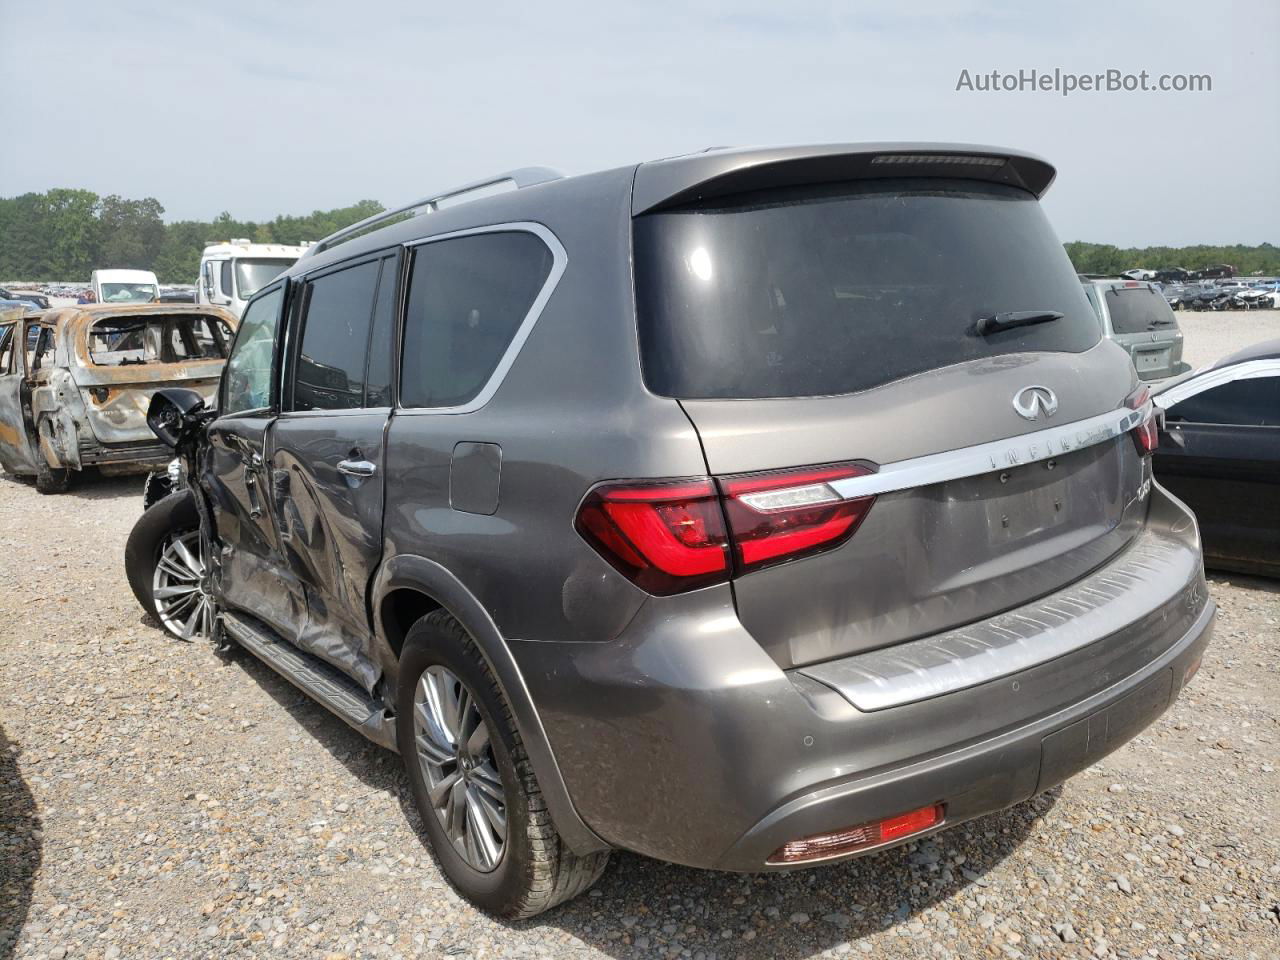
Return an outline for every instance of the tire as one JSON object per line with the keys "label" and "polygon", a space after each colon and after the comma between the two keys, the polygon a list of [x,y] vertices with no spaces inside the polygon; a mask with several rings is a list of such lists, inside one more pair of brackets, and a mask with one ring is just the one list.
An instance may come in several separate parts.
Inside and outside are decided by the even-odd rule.
{"label": "tire", "polygon": [[[191,490],[185,489],[169,495],[144,512],[129,535],[125,550],[125,567],[128,580],[135,597],[146,612],[155,617],[165,631],[175,638],[186,640],[204,639],[212,626],[212,605],[195,570],[187,577],[177,576],[179,570],[188,565],[173,557],[175,541],[183,542],[187,553],[199,560],[199,517]],[[182,596],[168,598],[173,602],[162,609],[156,604],[155,591],[158,580],[162,589],[174,585],[180,590],[189,582],[195,592],[189,600],[196,609],[187,610],[179,606]],[[162,572],[161,561],[167,550],[171,556]]]}
{"label": "tire", "polygon": [[71,479],[71,470],[67,468],[51,468],[43,462],[38,462],[35,483],[38,492],[47,495],[64,493],[69,487]]}
{"label": "tire", "polygon": [[[455,619],[440,609],[422,618],[408,631],[401,659],[397,695],[397,737],[418,810],[442,870],[460,894],[484,910],[511,920],[531,917],[583,893],[597,881],[608,863],[609,851],[578,856],[565,846],[554,826],[502,690],[473,640]],[[460,704],[468,694],[475,708],[463,708],[463,737],[446,728],[432,727],[430,705],[423,700],[434,683],[436,691],[452,690]],[[475,858],[486,849],[470,816],[485,818],[485,809],[495,809],[496,797],[501,794],[505,832],[498,855],[486,866]],[[442,818],[452,796],[454,810],[466,810],[457,826],[466,826],[467,839],[452,838]],[[430,783],[454,783],[440,794],[440,810],[431,802]],[[499,834],[491,818],[480,820],[480,828],[491,841]],[[444,707],[437,717],[458,717],[441,696]],[[486,742],[482,750],[470,751],[459,744],[474,744],[478,739]],[[441,744],[456,740],[453,759]],[[466,766],[461,784],[455,773]],[[424,753],[442,760],[432,765]],[[432,728],[445,738],[432,740]]]}

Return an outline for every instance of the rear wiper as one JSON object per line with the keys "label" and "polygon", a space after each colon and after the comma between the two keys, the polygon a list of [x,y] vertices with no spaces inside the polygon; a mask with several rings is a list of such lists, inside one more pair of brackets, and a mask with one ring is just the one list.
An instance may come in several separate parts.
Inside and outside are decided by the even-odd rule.
{"label": "rear wiper", "polygon": [[984,336],[994,332],[1063,319],[1065,315],[1061,312],[1040,310],[1020,311],[1003,312],[979,318],[976,327],[978,334]]}
{"label": "rear wiper", "polygon": [[1155,320],[1150,323],[1147,328],[1149,330],[1154,330],[1159,328],[1163,328],[1176,325],[1176,320]]}

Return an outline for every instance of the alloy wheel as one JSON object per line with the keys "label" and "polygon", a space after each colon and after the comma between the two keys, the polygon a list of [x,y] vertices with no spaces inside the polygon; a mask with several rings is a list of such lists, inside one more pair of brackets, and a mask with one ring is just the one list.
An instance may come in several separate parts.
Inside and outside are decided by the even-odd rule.
{"label": "alloy wheel", "polygon": [[422,674],[415,689],[413,717],[416,750],[425,778],[431,805],[453,848],[473,868],[487,874],[501,863],[507,832],[506,804],[502,781],[493,756],[490,730],[471,691],[447,668],[434,664]]}
{"label": "alloy wheel", "polygon": [[153,577],[152,595],[158,618],[169,631],[184,640],[206,639],[212,632],[213,607],[205,585],[207,566],[202,555],[199,529],[167,537],[164,542]]}

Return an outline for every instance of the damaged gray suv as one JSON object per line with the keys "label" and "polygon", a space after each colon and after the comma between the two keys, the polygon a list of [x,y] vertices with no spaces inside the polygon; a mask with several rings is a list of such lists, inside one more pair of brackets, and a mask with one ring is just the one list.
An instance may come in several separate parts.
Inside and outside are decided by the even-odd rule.
{"label": "damaged gray suv", "polygon": [[153,429],[179,452],[188,484],[144,513],[128,544],[128,574],[140,599],[174,633],[247,649],[377,744],[399,751],[441,869],[477,905],[507,917],[531,916],[588,888],[615,847],[690,866],[762,872],[828,863],[882,849],[1017,803],[1054,786],[1128,740],[1165,710],[1198,668],[1214,619],[1193,515],[1152,480],[1153,407],[1124,350],[1102,336],[1087,298],[1038,203],[1055,173],[1042,159],[1001,149],[918,143],[712,151],[571,178],[527,169],[426,199],[327,237],[247,305],[213,409],[184,391],[165,391],[151,406]]}

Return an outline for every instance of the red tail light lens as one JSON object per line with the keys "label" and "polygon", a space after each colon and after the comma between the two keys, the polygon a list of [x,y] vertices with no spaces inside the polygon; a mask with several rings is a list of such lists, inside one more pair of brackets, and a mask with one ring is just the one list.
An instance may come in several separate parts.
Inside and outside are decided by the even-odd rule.
{"label": "red tail light lens", "polygon": [[723,516],[713,483],[708,479],[674,483],[642,484],[611,484],[594,489],[581,506],[576,522],[577,529],[616,568],[643,589],[657,595],[666,595],[726,580],[729,572],[728,546]]}
{"label": "red tail light lens", "polygon": [[845,499],[830,484],[835,481],[868,474],[875,471],[858,464],[841,465],[723,478],[720,483],[739,573],[833,548],[851,537],[874,503],[874,497]]}
{"label": "red tail light lens", "polygon": [[[1158,425],[1154,406],[1148,412],[1147,417],[1136,427],[1132,428],[1130,432],[1134,439],[1141,456],[1150,456],[1158,448]],[[1126,406],[1134,410],[1140,410],[1150,402],[1150,389],[1145,385],[1140,387],[1126,399]]]}

